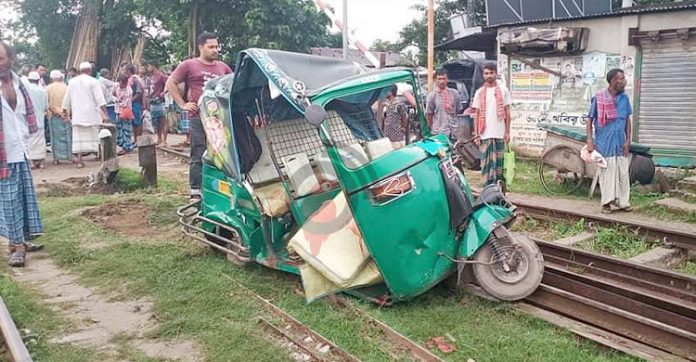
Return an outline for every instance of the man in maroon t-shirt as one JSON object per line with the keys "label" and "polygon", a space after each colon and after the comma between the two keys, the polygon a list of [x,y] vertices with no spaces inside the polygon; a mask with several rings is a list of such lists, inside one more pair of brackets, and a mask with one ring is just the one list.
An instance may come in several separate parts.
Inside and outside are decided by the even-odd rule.
{"label": "man in maroon t-shirt", "polygon": [[155,61],[148,64],[148,71],[150,75],[151,93],[149,93],[149,99],[152,123],[157,133],[157,145],[163,144],[166,146],[168,128],[165,119],[165,109],[164,102],[167,76],[160,70],[158,65]]}
{"label": "man in maroon t-shirt", "polygon": [[[202,169],[202,157],[206,147],[206,136],[199,116],[197,103],[203,92],[205,82],[218,77],[233,72],[226,64],[217,60],[219,49],[218,37],[214,34],[208,32],[204,32],[198,36],[197,41],[199,56],[181,63],[166,81],[166,87],[173,99],[183,111],[188,111],[190,123],[191,148],[190,155],[190,195],[192,199],[201,197]],[[178,86],[182,82],[186,85],[187,93],[185,99]]]}

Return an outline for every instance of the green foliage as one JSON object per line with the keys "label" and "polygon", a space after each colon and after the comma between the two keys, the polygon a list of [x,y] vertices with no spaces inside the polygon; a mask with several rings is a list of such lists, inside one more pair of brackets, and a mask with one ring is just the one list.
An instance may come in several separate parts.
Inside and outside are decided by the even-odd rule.
{"label": "green foliage", "polygon": [[596,231],[595,236],[590,242],[583,244],[584,247],[597,252],[611,255],[626,259],[639,255],[650,250],[659,244],[659,241],[653,240],[643,236],[637,235],[631,232],[625,227],[615,227],[613,228],[600,228]]}
{"label": "green foliage", "polygon": [[189,57],[188,50],[189,33],[192,28],[198,31],[210,31],[220,35],[222,60],[232,64],[236,53],[248,47],[261,47],[308,53],[310,47],[339,46],[341,42],[341,35],[329,33],[329,18],[316,10],[312,0],[275,0],[272,6],[265,0],[100,0],[93,4],[85,0],[11,0],[11,4],[21,12],[21,20],[0,27],[8,29],[18,40],[13,42],[23,57],[22,61],[32,63],[43,62],[50,68],[64,68],[78,13],[81,7],[89,5],[98,6],[100,33],[97,64],[101,67],[115,67],[113,54],[123,49],[131,50],[135,45],[139,36],[144,35],[148,40],[144,53],[144,61],[154,60],[166,65]]}
{"label": "green foliage", "polygon": [[43,63],[50,69],[63,69],[68,53],[77,15],[78,0],[22,0],[12,0],[17,4],[22,16],[12,27],[12,31],[18,36],[14,43],[20,57],[20,61],[25,64]]}

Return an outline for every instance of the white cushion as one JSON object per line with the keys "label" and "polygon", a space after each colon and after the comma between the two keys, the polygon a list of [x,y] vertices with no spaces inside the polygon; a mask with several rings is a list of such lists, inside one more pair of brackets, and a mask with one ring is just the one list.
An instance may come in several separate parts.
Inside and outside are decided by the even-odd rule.
{"label": "white cushion", "polygon": [[318,152],[315,158],[315,163],[320,173],[322,181],[333,182],[338,180],[335,170],[332,164],[328,154],[328,150],[323,150]]}
{"label": "white cushion", "polygon": [[339,153],[343,161],[347,167],[352,168],[357,168],[369,162],[367,155],[360,144],[356,143],[352,144],[338,148]]}
{"label": "white cushion", "polygon": [[282,161],[284,165],[291,184],[296,193],[296,197],[301,197],[321,190],[321,186],[314,172],[306,154],[302,153],[284,157]]}
{"label": "white cushion", "polygon": [[389,138],[381,138],[376,140],[370,141],[366,143],[366,151],[370,158],[370,160],[374,160],[378,158],[387,153],[391,152],[394,148]]}

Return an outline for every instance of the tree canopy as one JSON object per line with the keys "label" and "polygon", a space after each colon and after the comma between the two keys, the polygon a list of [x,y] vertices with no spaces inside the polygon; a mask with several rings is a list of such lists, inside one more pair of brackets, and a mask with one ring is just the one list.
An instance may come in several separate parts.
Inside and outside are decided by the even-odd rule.
{"label": "tree canopy", "polygon": [[[23,56],[22,61],[34,64],[40,62],[52,68],[63,68],[68,58],[74,31],[79,23],[78,19],[90,8],[98,13],[98,43],[96,59],[81,59],[96,61],[99,66],[112,67],[119,65],[114,63],[124,59],[133,60],[138,42],[145,40],[143,60],[165,64],[185,59],[193,54],[196,35],[203,31],[210,31],[219,35],[223,60],[232,64],[238,51],[250,47],[260,47],[305,52],[316,46],[340,46],[341,35],[330,33],[329,20],[325,15],[317,11],[311,0],[274,0],[271,5],[267,0],[9,0],[2,5],[13,8],[21,17],[2,26],[12,31],[2,32],[14,34],[11,41]],[[77,34],[77,41],[84,40],[79,38],[83,34]]]}

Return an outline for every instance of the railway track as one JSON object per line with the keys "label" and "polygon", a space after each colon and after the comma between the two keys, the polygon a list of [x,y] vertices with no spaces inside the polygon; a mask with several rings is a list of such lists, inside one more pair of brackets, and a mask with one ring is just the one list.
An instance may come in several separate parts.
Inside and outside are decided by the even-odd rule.
{"label": "railway track", "polygon": [[595,331],[583,336],[639,357],[654,360],[685,360],[696,361],[696,278],[605,256],[540,240],[535,240],[542,251],[546,266],[545,274],[539,289],[525,301],[529,304],[592,327]]}
{"label": "railway track", "polygon": [[[32,359],[20,335],[2,298],[0,296],[0,330],[2,346],[0,346],[0,351],[3,346],[10,361],[17,362],[31,362]],[[0,358],[5,357],[1,351],[0,353]]]}
{"label": "railway track", "polygon": [[562,220],[577,221],[582,219],[600,226],[624,226],[629,230],[639,235],[643,235],[660,240],[667,245],[675,246],[679,248],[691,250],[696,250],[696,234],[686,231],[658,225],[649,225],[642,222],[623,220],[619,221],[609,216],[599,215],[580,211],[562,210],[552,208],[518,198],[510,198],[510,201],[517,206],[517,211],[536,219],[547,220]]}
{"label": "railway track", "polygon": [[[258,300],[277,320],[262,317],[257,319],[261,326],[273,335],[291,344],[311,361],[338,361],[359,362],[360,360],[310,328],[297,320],[267,299],[230,277],[225,275],[226,278],[233,282],[248,295]],[[334,306],[343,309],[364,321],[366,328],[373,328],[382,333],[384,341],[399,354],[393,356],[395,360],[401,360],[406,356],[410,359],[425,362],[444,362],[443,360],[419,344],[411,340],[356,306],[343,296],[335,295],[328,299]]]}
{"label": "railway track", "polygon": [[[535,315],[584,337],[610,347],[644,359],[672,361],[696,361],[696,278],[619,259],[535,239],[544,256],[546,269],[541,287],[523,303],[518,304],[517,308]],[[517,206],[519,213],[538,219],[576,221],[582,219],[603,226],[624,226],[634,233],[661,240],[665,244],[696,251],[696,234],[662,225],[651,225],[634,221],[622,221],[606,216],[574,210],[560,210],[517,198],[511,198],[511,202]],[[422,347],[407,340],[400,340],[398,333],[392,336],[390,331],[385,331],[385,335],[394,343],[402,343],[418,360],[440,360],[425,349],[426,355],[420,356]],[[377,321],[372,325],[382,328],[381,322]],[[338,302],[348,308],[352,308],[339,299]],[[362,312],[353,310],[363,316]]]}

